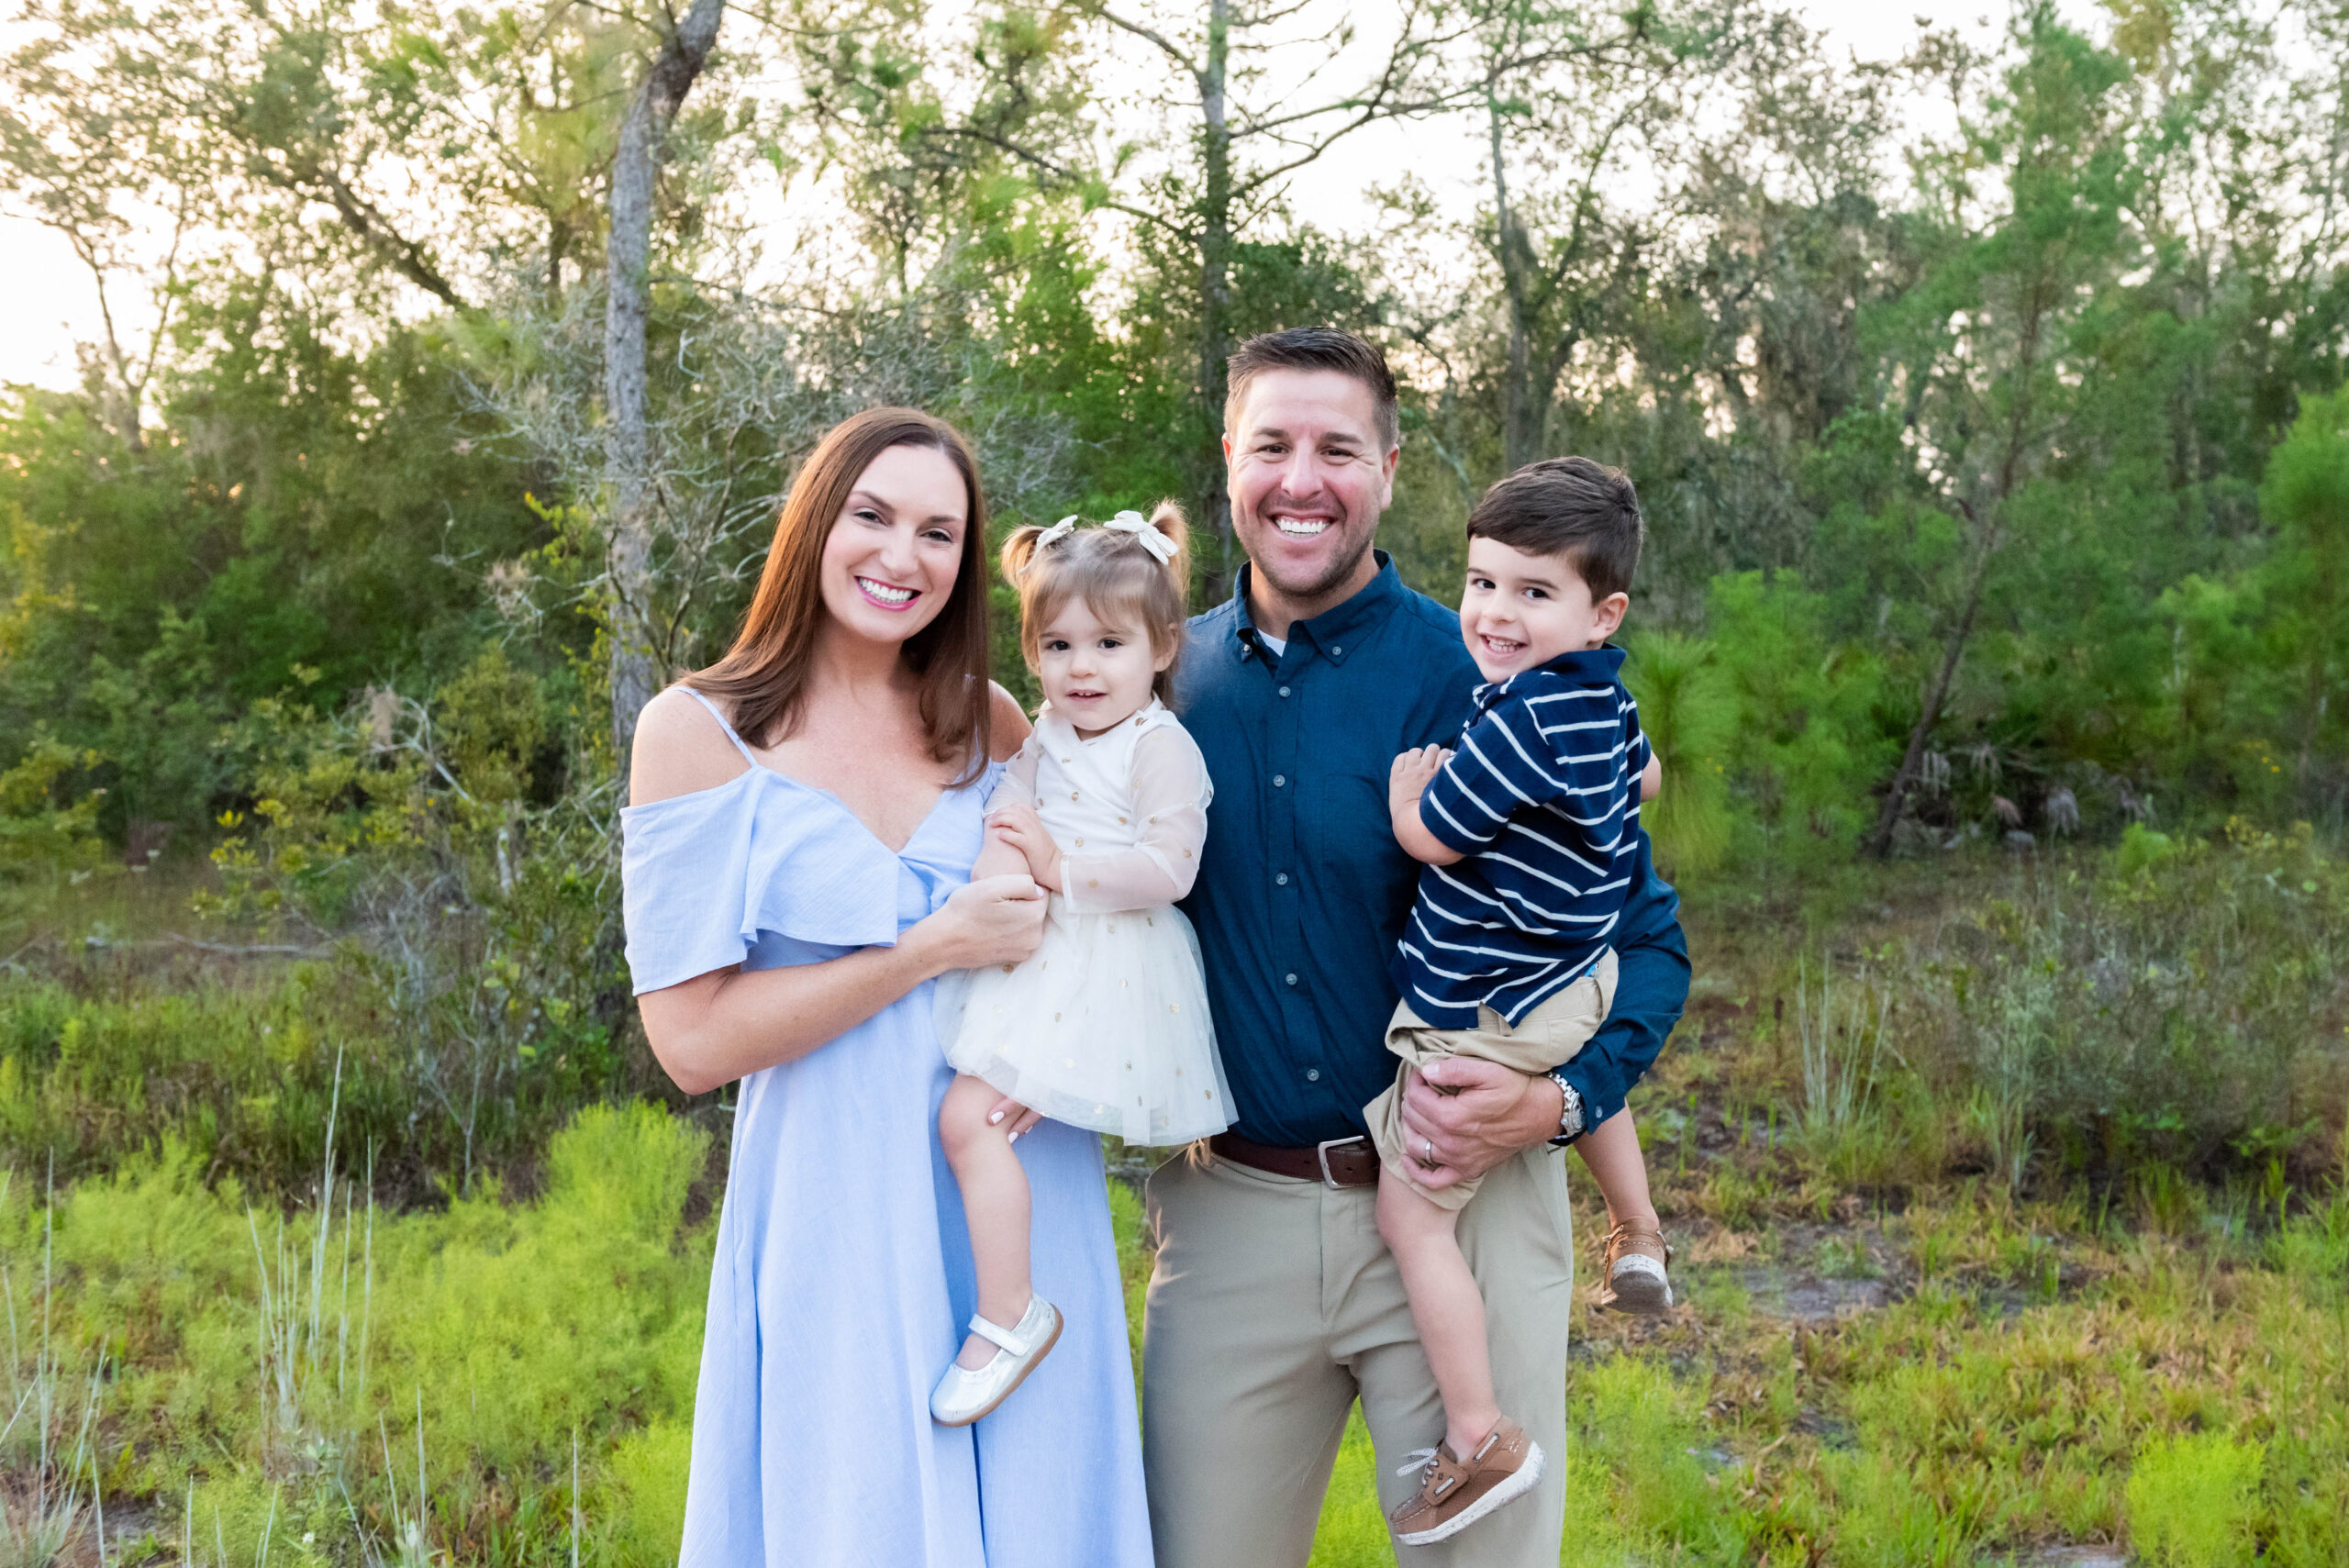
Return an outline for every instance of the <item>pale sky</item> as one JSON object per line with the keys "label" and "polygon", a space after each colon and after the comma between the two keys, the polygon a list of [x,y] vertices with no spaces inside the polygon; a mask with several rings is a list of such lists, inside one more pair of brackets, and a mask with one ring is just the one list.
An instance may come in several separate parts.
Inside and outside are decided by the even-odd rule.
{"label": "pale sky", "polygon": [[[0,214],[0,299],[12,302],[0,323],[0,383],[28,383],[68,388],[76,383],[73,344],[101,335],[98,304],[92,281],[61,236],[22,217]],[[1801,0],[1796,8],[1858,58],[1878,60],[1897,56],[1915,39],[1920,19],[1941,25],[1994,28],[2005,14],[1999,0]],[[1367,131],[1349,150],[1382,174],[1417,169],[1437,186],[1460,183],[1447,175],[1470,150],[1430,139],[1422,128],[1390,127],[1383,137]],[[114,299],[117,321],[135,342],[142,342],[153,311],[144,299]],[[1318,216],[1327,226],[1343,230],[1358,204],[1351,195],[1339,198],[1340,209]],[[2061,8],[2085,22],[2098,10],[2089,0],[2067,0]],[[22,26],[12,18],[0,21],[0,47],[5,47]]]}

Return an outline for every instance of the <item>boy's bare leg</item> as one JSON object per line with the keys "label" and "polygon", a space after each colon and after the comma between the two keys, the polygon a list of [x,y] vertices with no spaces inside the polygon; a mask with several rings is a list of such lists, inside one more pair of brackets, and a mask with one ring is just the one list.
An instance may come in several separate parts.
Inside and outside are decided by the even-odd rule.
{"label": "boy's bare leg", "polygon": [[[1008,1136],[1008,1124],[990,1125],[986,1117],[1004,1096],[982,1078],[958,1073],[944,1097],[940,1113],[941,1141],[960,1186],[977,1277],[979,1315],[1008,1329],[1019,1324],[1032,1297],[1030,1266],[1030,1189]],[[967,1336],[956,1363],[973,1371],[983,1366],[997,1352],[995,1343],[975,1334]]]}
{"label": "boy's bare leg", "polygon": [[1645,1165],[1629,1106],[1578,1139],[1575,1145],[1598,1186],[1608,1212],[1610,1229],[1628,1223],[1643,1229],[1660,1229],[1660,1221],[1653,1203]]}
{"label": "boy's bare leg", "polygon": [[1378,1228],[1400,1272],[1412,1316],[1444,1408],[1447,1444],[1456,1459],[1471,1455],[1501,1418],[1494,1388],[1483,1299],[1456,1238],[1458,1211],[1439,1207],[1398,1179],[1380,1180],[1375,1201]]}

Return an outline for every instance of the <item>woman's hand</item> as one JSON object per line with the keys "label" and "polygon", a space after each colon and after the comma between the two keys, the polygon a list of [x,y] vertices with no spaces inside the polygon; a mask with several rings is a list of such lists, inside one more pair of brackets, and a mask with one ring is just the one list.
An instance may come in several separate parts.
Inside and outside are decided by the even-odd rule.
{"label": "woman's hand", "polygon": [[1031,956],[1041,940],[1047,907],[1044,894],[1030,876],[1014,873],[984,878],[954,890],[943,906],[907,931],[905,942],[920,944],[929,964],[937,973],[996,964],[1014,965]]}
{"label": "woman's hand", "polygon": [[1063,892],[1060,848],[1031,805],[1015,803],[1000,806],[986,818],[989,833],[1019,849],[1027,857],[1031,877],[1041,887],[1052,892]]}

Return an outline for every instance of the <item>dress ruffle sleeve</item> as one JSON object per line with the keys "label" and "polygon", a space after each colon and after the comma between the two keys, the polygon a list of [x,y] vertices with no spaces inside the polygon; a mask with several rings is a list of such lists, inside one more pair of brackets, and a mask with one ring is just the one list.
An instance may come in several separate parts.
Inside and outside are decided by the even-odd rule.
{"label": "dress ruffle sleeve", "polygon": [[1099,854],[1063,854],[1061,877],[1066,906],[1074,913],[1111,913],[1172,905],[1187,895],[1197,874],[1212,787],[1203,756],[1192,738],[1179,725],[1168,724],[1150,729],[1136,741],[1132,760],[1131,801],[1141,820],[1139,842],[1130,848]]}
{"label": "dress ruffle sleeve", "polygon": [[[761,932],[774,932],[804,942],[847,948],[894,944],[899,932],[899,862],[866,832],[842,829],[846,809],[825,795],[756,767],[723,785],[622,810],[625,951],[637,995],[741,963]],[[785,797],[763,802],[769,792]]]}

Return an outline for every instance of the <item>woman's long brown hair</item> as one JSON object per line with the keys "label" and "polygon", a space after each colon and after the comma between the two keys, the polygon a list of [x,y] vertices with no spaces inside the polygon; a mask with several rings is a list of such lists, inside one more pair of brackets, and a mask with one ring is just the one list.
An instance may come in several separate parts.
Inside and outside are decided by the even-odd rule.
{"label": "woman's long brown hair", "polygon": [[754,745],[764,747],[788,736],[796,725],[825,609],[820,588],[820,561],[828,539],[859,479],[881,452],[902,445],[943,452],[960,473],[966,491],[967,520],[956,580],[944,609],[903,645],[900,657],[920,678],[918,707],[932,758],[962,762],[964,784],[985,768],[991,753],[985,506],[974,457],[961,433],[944,421],[913,408],[880,407],[856,414],[830,429],[802,465],[780,515],[776,532],[743,626],[727,654],[712,666],[684,677],[685,684],[729,706],[736,728]]}

